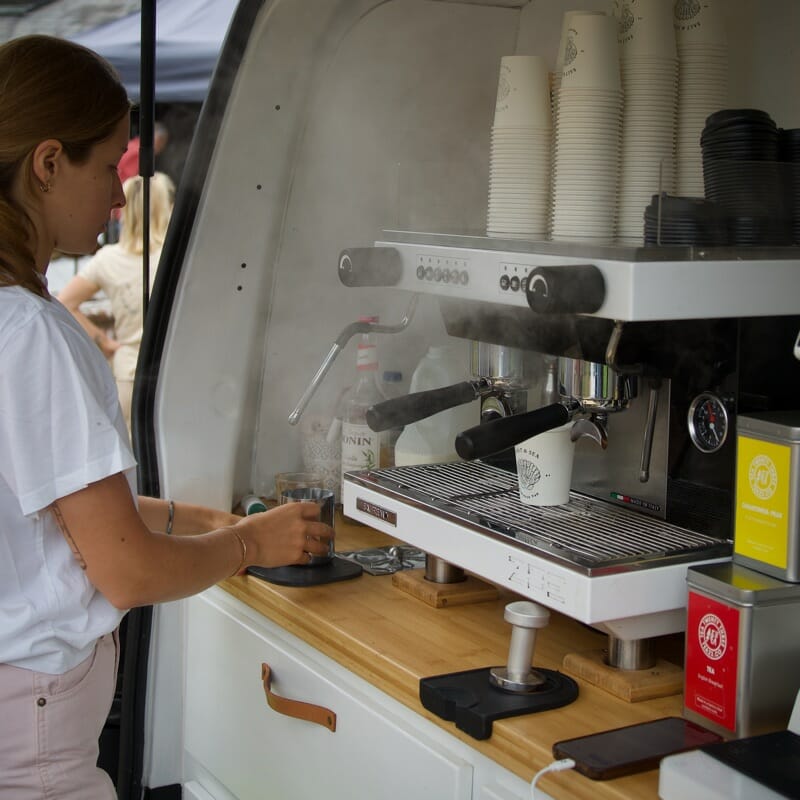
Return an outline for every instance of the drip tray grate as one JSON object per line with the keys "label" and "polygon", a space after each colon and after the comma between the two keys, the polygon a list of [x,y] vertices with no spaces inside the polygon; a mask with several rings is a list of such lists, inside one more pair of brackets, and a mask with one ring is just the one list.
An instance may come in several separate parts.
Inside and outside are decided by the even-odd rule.
{"label": "drip tray grate", "polygon": [[658,566],[667,562],[700,560],[729,556],[732,550],[731,542],[692,531],[635,511],[572,492],[569,503],[561,506],[539,507],[523,505],[519,499],[516,474],[478,461],[396,467],[349,474],[349,479],[374,491],[406,502],[435,515],[492,535],[511,539],[553,559],[584,569],[591,574]]}

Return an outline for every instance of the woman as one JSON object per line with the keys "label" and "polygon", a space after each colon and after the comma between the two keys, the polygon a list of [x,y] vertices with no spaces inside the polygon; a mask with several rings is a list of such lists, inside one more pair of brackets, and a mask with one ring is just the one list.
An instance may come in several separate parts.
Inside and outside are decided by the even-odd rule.
{"label": "woman", "polygon": [[[70,311],[105,355],[110,358],[125,421],[130,433],[131,427],[130,416],[134,377],[143,327],[143,303],[142,276],[144,212],[143,205],[143,178],[136,176],[125,181],[122,188],[125,198],[119,242],[101,248],[96,254],[66,285],[57,297]],[[173,203],[174,186],[170,178],[162,173],[156,173],[151,180],[150,209],[150,262],[153,266],[150,275],[154,278]],[[104,291],[110,301],[114,324],[115,337],[111,338],[80,311],[80,305],[91,298],[100,290]]]}
{"label": "woman", "polygon": [[100,57],[74,44],[48,37],[28,36],[0,45],[0,494],[0,791],[0,796],[17,799],[106,800],[115,796],[109,777],[96,768],[98,737],[112,701],[116,664],[116,629],[127,608],[189,596],[252,565],[302,564],[326,553],[332,530],[318,521],[314,504],[287,504],[268,512],[239,519],[231,514],[189,505],[136,496],[133,459],[112,376],[103,355],[68,311],[48,294],[45,272],[52,252],[91,253],[112,208],[121,208],[125,201],[116,166],[128,143],[129,101],[113,70]]}

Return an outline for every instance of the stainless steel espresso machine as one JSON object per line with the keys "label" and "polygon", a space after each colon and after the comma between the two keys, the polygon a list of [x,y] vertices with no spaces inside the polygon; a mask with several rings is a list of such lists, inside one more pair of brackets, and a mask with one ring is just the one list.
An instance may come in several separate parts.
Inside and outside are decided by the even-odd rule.
{"label": "stainless steel espresso machine", "polygon": [[[384,285],[437,296],[448,334],[477,342],[476,354],[491,347],[512,348],[539,362],[539,375],[549,376],[521,402],[526,387],[518,381],[508,403],[509,382],[490,374],[422,397],[401,398],[373,410],[371,425],[378,428],[414,420],[458,402],[482,397],[483,418],[455,441],[462,462],[402,467],[346,475],[343,487],[344,512],[462,568],[609,634],[609,664],[624,669],[642,669],[653,664],[652,637],[684,630],[687,567],[730,558],[736,413],[792,407],[800,384],[800,367],[791,355],[800,324],[797,314],[800,279],[795,250],[741,251],[580,246],[434,234],[385,233],[370,255],[367,249],[341,279],[349,285]],[[520,504],[511,447],[521,440],[572,420],[576,447],[570,503],[540,508]]]}

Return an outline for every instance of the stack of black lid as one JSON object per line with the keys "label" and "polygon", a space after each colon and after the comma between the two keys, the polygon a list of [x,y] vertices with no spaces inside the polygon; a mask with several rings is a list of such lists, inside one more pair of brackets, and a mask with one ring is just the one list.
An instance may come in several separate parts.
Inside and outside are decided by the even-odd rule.
{"label": "stack of black lid", "polygon": [[704,247],[721,246],[727,244],[727,222],[725,216],[714,202],[702,198],[673,196],[664,193],[653,195],[651,203],[646,208],[644,214],[645,227],[644,232],[645,246],[700,246]]}
{"label": "stack of black lid", "polygon": [[759,245],[790,245],[792,241],[792,206],[790,192],[789,169],[779,159],[778,128],[770,116],[764,111],[750,109],[726,109],[710,115],[707,119],[701,138],[705,193],[706,198],[715,202],[727,215],[729,244],[738,246]]}
{"label": "stack of black lid", "polygon": [[779,158],[783,162],[788,173],[789,192],[792,205],[791,219],[793,240],[794,245],[800,244],[800,129],[779,129]]}

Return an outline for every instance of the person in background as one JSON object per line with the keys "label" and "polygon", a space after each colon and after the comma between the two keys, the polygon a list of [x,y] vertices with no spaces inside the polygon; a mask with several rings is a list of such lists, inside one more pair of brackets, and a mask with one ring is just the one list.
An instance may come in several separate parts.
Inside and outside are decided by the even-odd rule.
{"label": "person in background", "polygon": [[[117,169],[120,177],[120,181],[124,184],[128,179],[139,174],[140,137],[136,136],[130,139],[126,150],[119,162]],[[169,138],[169,131],[163,123],[156,121],[153,127],[153,152],[156,157],[166,148]],[[114,243],[118,241],[121,233],[122,217],[118,209],[111,211],[106,233],[107,243]]]}
{"label": "person in background", "polygon": [[[140,140],[138,136],[132,138],[129,142],[126,151],[120,160],[117,168],[119,173],[122,184],[129,178],[139,174],[139,162]],[[163,123],[156,121],[153,126],[153,147],[154,155],[157,156],[165,149],[169,139],[169,132],[167,128]]]}
{"label": "person in background", "polygon": [[[122,225],[119,243],[103,246],[64,287],[57,297],[78,321],[107,358],[112,358],[112,367],[126,424],[130,433],[131,427],[131,405],[134,377],[143,328],[143,238],[144,216],[143,191],[144,179],[137,175],[126,180],[122,185],[126,203],[122,210]],[[151,180],[150,195],[150,287],[154,279],[174,200],[174,186],[170,178],[162,173],[156,173]],[[80,305],[102,290],[109,299],[114,323],[114,339],[80,311]]]}
{"label": "person in background", "polygon": [[134,459],[108,362],[72,315],[48,293],[46,271],[52,252],[91,253],[112,209],[126,203],[116,166],[127,145],[130,102],[114,70],[96,54],[74,43],[33,34],[0,45],[0,478],[0,784],[0,797],[18,800],[110,800],[116,796],[109,776],[97,767],[98,739],[112,703],[119,650],[117,628],[128,608],[187,597],[254,565],[306,564],[327,552],[332,529],[318,521],[316,504],[296,503],[240,518],[226,511],[136,495]]}

